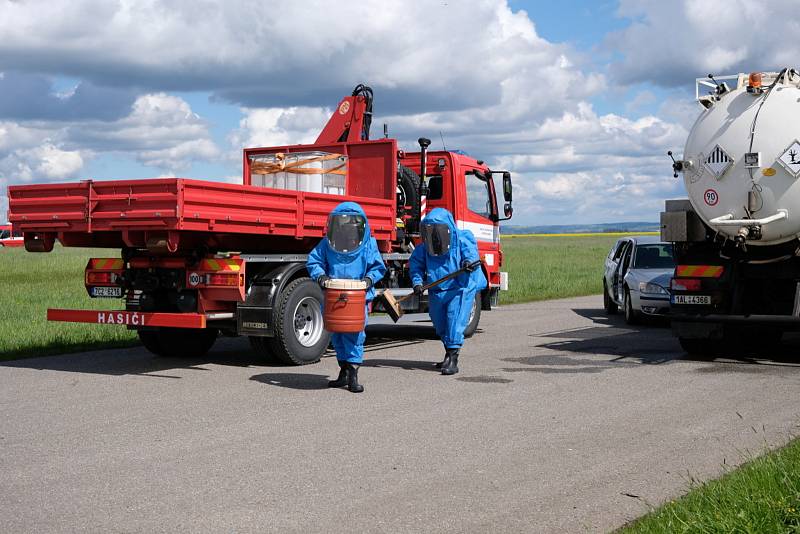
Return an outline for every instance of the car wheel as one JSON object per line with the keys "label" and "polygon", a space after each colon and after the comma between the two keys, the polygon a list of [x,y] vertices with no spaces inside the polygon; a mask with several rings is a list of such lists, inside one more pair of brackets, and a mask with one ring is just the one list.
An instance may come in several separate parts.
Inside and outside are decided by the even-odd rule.
{"label": "car wheel", "polygon": [[625,287],[624,299],[623,303],[624,313],[625,320],[627,324],[632,325],[638,324],[640,320],[640,312],[633,309],[632,303],[629,290]]}
{"label": "car wheel", "polygon": [[609,295],[609,291],[605,279],[603,281],[603,304],[605,312],[610,315],[612,314],[616,314],[618,310],[617,304],[613,301]]}

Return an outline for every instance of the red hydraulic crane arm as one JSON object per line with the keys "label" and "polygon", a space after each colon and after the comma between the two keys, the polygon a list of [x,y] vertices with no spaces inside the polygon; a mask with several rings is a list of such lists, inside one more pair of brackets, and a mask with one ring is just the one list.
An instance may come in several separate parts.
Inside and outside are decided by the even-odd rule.
{"label": "red hydraulic crane arm", "polygon": [[328,144],[340,142],[352,142],[368,140],[372,116],[372,89],[360,83],[354,90],[352,95],[344,97],[316,140],[315,144]]}

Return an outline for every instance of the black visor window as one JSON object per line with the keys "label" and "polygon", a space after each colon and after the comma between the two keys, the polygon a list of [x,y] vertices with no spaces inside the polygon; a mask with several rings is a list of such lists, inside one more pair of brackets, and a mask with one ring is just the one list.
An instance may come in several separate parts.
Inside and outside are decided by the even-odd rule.
{"label": "black visor window", "polygon": [[435,256],[440,256],[448,253],[450,248],[451,236],[451,231],[449,225],[445,224],[424,224],[421,229],[423,241],[429,254]]}
{"label": "black visor window", "polygon": [[328,228],[328,239],[330,244],[333,249],[339,252],[349,252],[359,247],[364,239],[366,228],[366,221],[364,217],[360,215],[342,214],[332,214],[329,219]]}

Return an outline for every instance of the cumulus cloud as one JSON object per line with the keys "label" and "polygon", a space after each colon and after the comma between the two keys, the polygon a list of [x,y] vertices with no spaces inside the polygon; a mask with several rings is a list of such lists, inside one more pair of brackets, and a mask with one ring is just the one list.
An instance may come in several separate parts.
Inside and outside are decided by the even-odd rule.
{"label": "cumulus cloud", "polygon": [[684,86],[709,73],[723,74],[764,70],[779,70],[785,66],[794,66],[800,53],[800,45],[789,39],[771,37],[794,35],[797,29],[797,2],[793,0],[772,0],[768,2],[754,2],[750,0],[683,0],[672,2],[653,0],[620,0],[618,15],[633,20],[629,26],[607,37],[607,45],[621,53],[621,59],[611,65],[610,71],[613,78],[623,83],[650,82],[669,87]]}
{"label": "cumulus cloud", "polygon": [[314,142],[320,131],[330,117],[331,109],[319,107],[290,107],[284,108],[241,109],[244,116],[240,121],[238,129],[232,132],[229,138],[232,144],[237,150],[241,147],[276,146]]}
{"label": "cumulus cloud", "polygon": [[139,96],[133,105],[129,115],[115,122],[95,122],[70,126],[67,131],[69,141],[77,146],[90,147],[93,151],[114,152],[131,155],[144,164],[162,169],[180,171],[189,167],[193,161],[209,161],[221,154],[210,136],[208,123],[192,111],[188,103],[181,98],[163,93]]}
{"label": "cumulus cloud", "polygon": [[[403,148],[415,149],[418,136],[431,137],[437,149],[440,130],[449,149],[461,148],[494,166],[515,171],[518,222],[642,217],[653,221],[663,197],[674,189],[664,151],[683,145],[689,113],[662,113],[631,119],[615,114],[596,114],[590,102],[609,88],[605,71],[570,47],[542,39],[528,13],[511,9],[505,0],[388,3],[381,0],[366,0],[357,4],[317,0],[302,2],[276,0],[267,7],[255,0],[213,1],[125,1],[79,0],[51,5],[36,1],[6,4],[0,23],[0,68],[9,87],[28,100],[16,111],[0,97],[0,117],[14,117],[0,126],[0,181],[13,174],[49,181],[59,169],[80,173],[74,156],[70,165],[48,167],[47,147],[80,156],[81,166],[101,153],[130,157],[165,174],[186,170],[195,161],[208,161],[225,168],[226,180],[238,180],[239,148],[313,142],[340,97],[360,81],[375,88],[375,130],[385,121]],[[622,53],[620,63],[609,70],[627,83],[644,76],[661,84],[644,65],[656,59],[666,65],[680,65],[680,83],[685,84],[687,66],[662,45],[650,45],[668,30],[656,27],[666,10],[657,2],[622,0],[619,13],[636,21],[607,41]],[[228,150],[219,151],[207,124],[175,91],[203,91],[215,102],[233,103],[242,113],[238,126],[224,135]],[[703,49],[718,62],[733,64],[752,53],[752,47],[728,39]],[[652,106],[655,96],[645,89],[626,109],[629,114]],[[58,94],[52,88],[53,76],[81,80],[74,89]],[[672,19],[684,21],[695,14],[687,0]],[[740,23],[731,18],[725,23],[736,29]]]}
{"label": "cumulus cloud", "polygon": [[[342,90],[362,80],[382,90],[384,110],[410,112],[481,107],[499,103],[505,98],[530,100],[529,107],[541,102],[530,89],[539,76],[551,77],[552,71],[578,70],[567,57],[568,49],[540,38],[526,12],[513,12],[504,0],[441,3],[423,2],[388,3],[381,0],[347,3],[316,0],[305,2],[278,0],[265,5],[254,0],[224,2],[192,1],[107,2],[100,0],[78,0],[56,5],[33,1],[6,4],[0,24],[0,67],[11,70],[76,76],[102,86],[140,87],[150,91],[179,90],[204,90],[245,107],[312,105],[326,104],[341,95]],[[39,16],[46,5],[48,17]]]}

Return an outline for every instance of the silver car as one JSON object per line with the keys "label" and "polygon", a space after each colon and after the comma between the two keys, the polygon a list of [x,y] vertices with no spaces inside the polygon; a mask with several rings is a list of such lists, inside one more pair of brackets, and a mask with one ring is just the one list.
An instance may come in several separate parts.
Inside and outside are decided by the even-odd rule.
{"label": "silver car", "polygon": [[605,310],[610,315],[622,308],[627,324],[635,324],[644,315],[664,315],[668,313],[670,298],[669,289],[675,266],[671,244],[659,241],[656,237],[623,237],[615,243],[605,261],[605,270],[603,280],[603,297]]}

